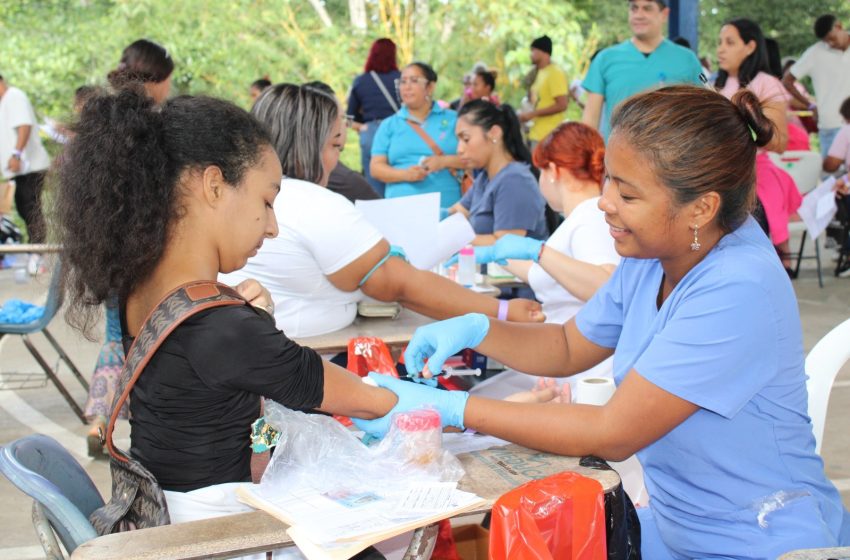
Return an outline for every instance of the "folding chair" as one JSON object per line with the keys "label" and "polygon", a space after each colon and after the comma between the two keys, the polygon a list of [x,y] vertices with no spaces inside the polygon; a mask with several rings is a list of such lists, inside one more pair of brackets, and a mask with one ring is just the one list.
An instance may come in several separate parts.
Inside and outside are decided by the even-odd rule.
{"label": "folding chair", "polygon": [[850,359],[850,345],[848,341],[850,337],[850,319],[847,319],[827,333],[812,349],[807,356],[805,362],[805,370],[808,377],[807,383],[808,397],[808,412],[812,422],[814,435],[816,440],[816,452],[820,453],[827,412],[829,397],[834,380],[841,367]]}
{"label": "folding chair", "polygon": [[88,393],[89,385],[73,362],[47,328],[61,306],[63,297],[61,286],[61,261],[56,259],[49,287],[43,315],[34,321],[25,324],[9,323],[0,323],[0,339],[8,335],[16,335],[21,337],[23,343],[65,399],[71,408],[83,424],[87,423],[83,411],[59,379],[58,375],[58,368],[54,370],[30,340],[30,335],[41,332],[60,357]]}
{"label": "folding chair", "polygon": [[41,434],[33,434],[14,441],[0,448],[0,470],[11,483],[34,500],[32,513],[33,523],[47,558],[52,560],[65,558],[56,540],[57,535],[69,555],[80,545],[98,536],[87,517],[96,509],[104,505],[103,499],[89,476],[67,450],[52,438]]}
{"label": "folding chair", "polygon": [[[780,155],[769,151],[769,156],[776,165],[791,175],[801,195],[804,195],[817,186],[820,180],[822,161],[819,153],[809,151],[787,151]],[[804,223],[800,221],[790,221],[789,226],[789,231],[802,233],[799,249],[796,254],[796,263],[793,274],[794,279],[798,277],[802,259],[816,259],[819,286],[823,288],[819,243],[818,239],[812,239],[815,250],[815,256],[803,256],[805,244],[808,233]]]}

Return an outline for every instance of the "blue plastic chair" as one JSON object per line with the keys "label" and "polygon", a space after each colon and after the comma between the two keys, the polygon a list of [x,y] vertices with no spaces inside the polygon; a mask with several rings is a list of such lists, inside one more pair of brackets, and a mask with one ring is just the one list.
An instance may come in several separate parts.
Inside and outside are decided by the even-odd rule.
{"label": "blue plastic chair", "polygon": [[6,478],[23,492],[34,499],[33,510],[33,522],[43,547],[48,558],[64,558],[54,536],[58,536],[69,555],[80,545],[98,536],[88,517],[96,509],[104,505],[103,499],[89,476],[67,450],[52,438],[41,434],[33,434],[14,441],[0,448],[0,470]]}
{"label": "blue plastic chair", "polygon": [[21,336],[23,343],[44,371],[47,376],[65,399],[71,408],[83,424],[87,423],[85,416],[81,408],[58,378],[58,370],[54,370],[30,340],[29,335],[41,332],[83,387],[88,393],[89,385],[71,359],[48,330],[47,327],[54,317],[62,304],[63,296],[61,285],[61,261],[56,259],[49,287],[43,315],[36,320],[24,324],[12,323],[0,323],[0,339],[7,335],[14,335]]}

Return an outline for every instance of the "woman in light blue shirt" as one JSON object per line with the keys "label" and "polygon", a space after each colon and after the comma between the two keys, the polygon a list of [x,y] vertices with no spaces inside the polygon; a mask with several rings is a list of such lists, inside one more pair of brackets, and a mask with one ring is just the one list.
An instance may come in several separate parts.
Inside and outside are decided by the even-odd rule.
{"label": "woman in light blue shirt", "polygon": [[808,416],[801,327],[794,292],[769,240],[749,215],[754,199],[756,149],[769,143],[773,131],[754,94],[742,89],[729,101],[705,88],[675,86],[633,96],[616,110],[606,156],[607,180],[600,203],[622,261],[607,284],[565,325],[520,326],[473,314],[433,324],[418,330],[404,355],[408,372],[439,371],[445,359],[459,348],[471,347],[514,368],[546,377],[566,376],[587,369],[613,354],[616,392],[605,406],[510,403],[471,397],[462,392],[440,392],[374,375],[375,381],[399,394],[399,403],[385,419],[359,423],[363,429],[380,435],[394,411],[430,404],[440,410],[444,424],[468,427],[537,449],[574,456],[593,455],[619,461],[635,453],[643,466],[650,507],[640,509],[643,557],[652,559],[719,558],[774,558],[793,549],[850,545],[850,518],[835,487],[825,477]]}
{"label": "woman in light blue shirt", "polygon": [[438,76],[431,67],[421,62],[414,62],[403,69],[398,85],[400,96],[404,105],[399,111],[382,122],[373,141],[370,168],[372,176],[386,184],[385,197],[390,198],[435,192],[441,195],[441,208],[447,209],[460,199],[460,184],[455,173],[461,166],[457,151],[457,140],[455,133],[457,112],[440,107],[432,98]]}

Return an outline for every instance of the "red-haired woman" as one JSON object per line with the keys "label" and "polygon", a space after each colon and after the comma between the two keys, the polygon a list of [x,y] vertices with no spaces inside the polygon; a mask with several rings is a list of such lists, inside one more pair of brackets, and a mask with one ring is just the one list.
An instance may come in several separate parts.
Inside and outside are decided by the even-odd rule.
{"label": "red-haired woman", "polygon": [[[543,308],[547,323],[566,324],[608,279],[620,260],[603,213],[598,206],[604,174],[604,142],[597,131],[581,123],[567,122],[556,127],[536,148],[533,154],[533,164],[540,170],[539,185],[544,198],[554,210],[564,214],[566,219],[545,242],[531,238],[508,234],[498,239],[493,246],[476,248],[476,260],[480,262],[503,261],[510,258],[507,268],[530,285]],[[537,377],[510,370],[474,387],[472,394],[501,398],[532,385]],[[611,376],[611,361],[607,360],[585,373],[569,378],[571,386],[584,376]]]}
{"label": "red-haired woman", "polygon": [[361,161],[364,176],[380,196],[384,196],[385,184],[372,177],[370,172],[371,150],[373,138],[382,120],[394,114],[401,105],[394,82],[401,77],[396,60],[396,44],[388,38],[381,38],[373,42],[364,69],[364,73],[355,78],[349,95],[347,113],[353,120],[353,127],[360,135]]}

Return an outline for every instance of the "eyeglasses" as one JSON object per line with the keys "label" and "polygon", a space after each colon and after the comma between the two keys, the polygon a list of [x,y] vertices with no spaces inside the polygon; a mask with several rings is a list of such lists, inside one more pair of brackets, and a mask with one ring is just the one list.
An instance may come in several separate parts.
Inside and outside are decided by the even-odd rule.
{"label": "eyeglasses", "polygon": [[397,88],[406,85],[410,84],[415,85],[427,85],[429,81],[423,77],[418,77],[414,76],[414,77],[403,78],[395,80],[395,84]]}

